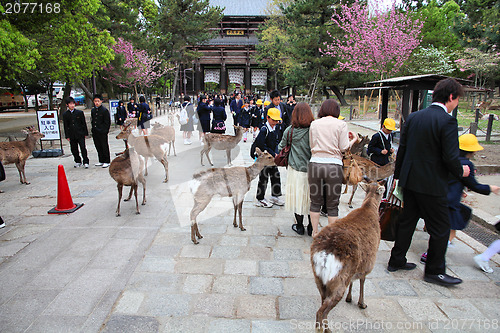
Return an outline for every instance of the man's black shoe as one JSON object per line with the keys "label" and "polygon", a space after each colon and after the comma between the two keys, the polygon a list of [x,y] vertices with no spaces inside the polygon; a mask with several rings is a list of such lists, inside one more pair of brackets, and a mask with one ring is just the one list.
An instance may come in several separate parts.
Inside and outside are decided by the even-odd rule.
{"label": "man's black shoe", "polygon": [[405,265],[397,267],[392,266],[388,265],[387,270],[390,272],[394,272],[400,270],[412,270],[416,268],[416,264],[407,262]]}
{"label": "man's black shoe", "polygon": [[427,282],[436,284],[444,286],[449,286],[456,285],[462,283],[462,280],[458,278],[453,277],[446,274],[430,275],[432,274],[425,274],[423,279]]}

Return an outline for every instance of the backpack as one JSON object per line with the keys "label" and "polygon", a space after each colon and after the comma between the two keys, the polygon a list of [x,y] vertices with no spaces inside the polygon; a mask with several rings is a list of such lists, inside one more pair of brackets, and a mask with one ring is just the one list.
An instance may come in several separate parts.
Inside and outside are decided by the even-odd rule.
{"label": "backpack", "polygon": [[189,119],[188,114],[186,109],[189,104],[190,106],[190,103],[189,103],[184,106],[181,107],[181,109],[179,117],[179,121],[181,125],[185,125],[188,123]]}
{"label": "backpack", "polygon": [[[257,140],[254,140],[254,141],[251,146],[250,150],[250,154],[251,158],[255,159],[256,157],[255,153],[256,149],[257,145],[256,147]],[[265,128],[266,133],[265,136],[267,139],[268,131],[268,130],[266,126],[264,126],[259,130],[261,131]],[[260,132],[259,133],[260,135]]]}

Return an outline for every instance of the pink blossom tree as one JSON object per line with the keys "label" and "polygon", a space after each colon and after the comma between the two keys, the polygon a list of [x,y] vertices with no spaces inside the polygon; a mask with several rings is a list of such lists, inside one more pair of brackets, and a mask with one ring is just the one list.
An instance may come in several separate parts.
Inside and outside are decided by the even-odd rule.
{"label": "pink blossom tree", "polygon": [[326,49],[322,50],[324,55],[338,58],[337,68],[333,68],[333,72],[346,70],[365,73],[372,73],[381,78],[396,74],[415,48],[421,43],[420,32],[423,25],[418,19],[414,20],[409,14],[398,10],[394,1],[389,10],[375,4],[369,8],[357,1],[350,7],[344,3],[340,5],[340,14],[337,10],[331,19],[335,28],[340,29],[340,33],[331,31],[329,33],[333,40],[331,44],[325,44]]}
{"label": "pink blossom tree", "polygon": [[112,48],[120,59],[117,64],[110,64],[104,68],[108,74],[105,78],[123,88],[133,88],[137,97],[138,88],[143,89],[148,87],[156,80],[166,73],[169,69],[159,61],[152,57],[144,50],[135,49],[132,44],[120,37]]}

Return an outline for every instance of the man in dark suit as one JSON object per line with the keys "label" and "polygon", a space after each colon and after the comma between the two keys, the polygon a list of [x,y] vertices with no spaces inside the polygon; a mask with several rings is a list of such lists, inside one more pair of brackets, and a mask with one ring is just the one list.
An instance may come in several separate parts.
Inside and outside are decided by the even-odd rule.
{"label": "man in dark suit", "polygon": [[280,112],[280,116],[282,120],[276,127],[276,133],[278,137],[278,142],[280,142],[283,134],[284,130],[289,126],[291,117],[288,113],[286,104],[282,102],[281,95],[278,90],[273,90],[270,94],[271,103],[264,109],[265,115],[265,119],[267,119],[267,113],[269,109],[274,108],[278,109]]}
{"label": "man in dark suit", "polygon": [[[85,137],[88,136],[88,131],[83,111],[79,110],[75,108],[75,100],[71,97],[67,97],[65,101],[68,109],[63,115],[63,120],[65,136],[70,143],[71,151],[74,157],[74,167],[77,168],[82,166],[82,157],[83,159],[83,166],[88,169],[89,165],[89,161],[85,144]],[[82,156],[81,158],[79,154],[79,147],[81,152]]]}
{"label": "man in dark suit", "polygon": [[425,268],[424,280],[428,282],[446,286],[460,284],[462,280],[445,274],[445,255],[447,247],[450,229],[450,223],[448,213],[447,190],[447,183],[449,174],[458,178],[468,176],[470,169],[462,166],[459,160],[458,135],[457,121],[450,113],[457,107],[459,99],[464,93],[462,86],[455,79],[448,78],[438,82],[433,93],[432,105],[425,109],[410,114],[406,120],[401,136],[401,140],[397,156],[394,177],[399,180],[399,185],[403,188],[404,208],[399,221],[395,242],[388,265],[389,272],[400,270],[412,270],[417,266],[413,263],[408,263],[406,257],[418,220],[422,217],[425,221],[427,231],[430,235],[427,260]]}
{"label": "man in dark suit", "polygon": [[93,139],[98,155],[99,162],[94,165],[99,166],[105,168],[109,167],[110,163],[110,155],[108,141],[108,135],[110,127],[111,122],[110,118],[110,114],[107,108],[102,105],[103,99],[102,95],[96,93],[93,100],[95,107],[91,111],[91,115],[92,135]]}

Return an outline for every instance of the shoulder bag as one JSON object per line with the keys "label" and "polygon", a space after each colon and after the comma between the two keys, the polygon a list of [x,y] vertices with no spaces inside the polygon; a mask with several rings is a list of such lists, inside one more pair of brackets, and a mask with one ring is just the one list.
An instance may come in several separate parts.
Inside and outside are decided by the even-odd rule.
{"label": "shoulder bag", "polygon": [[381,231],[381,240],[394,241],[396,237],[396,234],[399,217],[402,212],[402,201],[397,198],[393,193],[392,189],[389,196],[381,202],[379,209],[379,220]]}
{"label": "shoulder bag", "polygon": [[292,126],[287,138],[287,145],[276,155],[274,160],[276,165],[276,166],[287,167],[288,165],[288,161],[291,148],[293,133],[293,126]]}

